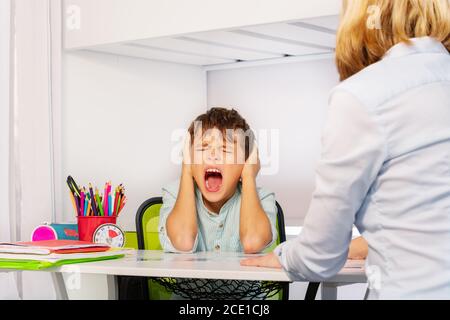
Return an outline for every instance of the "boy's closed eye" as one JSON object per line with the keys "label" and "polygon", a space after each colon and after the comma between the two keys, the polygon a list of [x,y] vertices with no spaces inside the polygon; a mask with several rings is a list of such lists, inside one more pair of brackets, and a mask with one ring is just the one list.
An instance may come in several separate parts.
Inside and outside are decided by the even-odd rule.
{"label": "boy's closed eye", "polygon": [[226,153],[230,154],[234,152],[233,148],[229,147],[223,147],[223,152]]}
{"label": "boy's closed eye", "polygon": [[[232,147],[224,146],[223,145],[222,150],[224,153],[228,153],[230,154],[234,152],[234,149]],[[199,151],[202,152],[206,151],[211,148],[207,145],[203,146],[199,146],[195,148],[195,151]]]}
{"label": "boy's closed eye", "polygon": [[208,149],[209,145],[209,144],[205,142],[200,145],[198,145],[193,149],[196,151],[206,151]]}

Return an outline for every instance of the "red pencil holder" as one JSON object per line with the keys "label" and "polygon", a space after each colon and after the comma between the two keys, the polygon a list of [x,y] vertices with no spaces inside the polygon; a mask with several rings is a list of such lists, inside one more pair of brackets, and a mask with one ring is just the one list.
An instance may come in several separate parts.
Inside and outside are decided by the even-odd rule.
{"label": "red pencil holder", "polygon": [[93,242],[93,235],[96,229],[101,225],[107,223],[111,223],[115,224],[118,216],[78,216],[78,232],[80,241],[86,241]]}

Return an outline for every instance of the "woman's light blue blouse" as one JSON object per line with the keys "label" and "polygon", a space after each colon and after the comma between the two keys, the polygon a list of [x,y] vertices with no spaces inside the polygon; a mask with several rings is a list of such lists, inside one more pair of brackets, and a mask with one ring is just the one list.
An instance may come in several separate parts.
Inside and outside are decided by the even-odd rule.
{"label": "woman's light blue blouse", "polygon": [[316,187],[302,233],[296,238],[281,245],[275,250],[283,266],[292,276],[314,280],[321,280],[335,275],[343,266],[346,260],[354,222],[370,246],[366,266],[370,289],[368,297],[381,299],[400,298],[450,298],[450,56],[447,50],[440,42],[428,37],[411,39],[411,44],[401,43],[390,49],[381,61],[372,65],[338,85],[331,94],[328,115],[322,138],[322,154],[316,170]]}

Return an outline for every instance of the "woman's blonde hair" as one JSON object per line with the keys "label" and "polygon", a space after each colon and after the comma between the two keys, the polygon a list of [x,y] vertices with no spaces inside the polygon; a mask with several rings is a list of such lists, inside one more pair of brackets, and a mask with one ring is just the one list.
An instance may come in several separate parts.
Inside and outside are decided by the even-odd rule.
{"label": "woman's blonde hair", "polygon": [[337,67],[342,81],[381,59],[388,50],[397,43],[404,42],[408,43],[410,38],[428,36],[433,37],[442,43],[450,51],[450,0],[343,0],[343,6],[341,14],[341,22],[337,33],[336,60]]}

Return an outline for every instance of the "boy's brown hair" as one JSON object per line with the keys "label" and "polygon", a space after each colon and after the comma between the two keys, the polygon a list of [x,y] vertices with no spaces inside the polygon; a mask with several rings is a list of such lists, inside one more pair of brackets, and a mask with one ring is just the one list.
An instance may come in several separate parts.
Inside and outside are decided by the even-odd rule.
{"label": "boy's brown hair", "polygon": [[245,119],[234,109],[230,109],[219,107],[215,107],[210,109],[205,113],[198,116],[191,124],[188,130],[191,137],[191,143],[193,143],[196,129],[196,123],[201,123],[202,135],[206,130],[216,128],[221,131],[224,137],[226,137],[227,131],[231,129],[234,133],[237,130],[242,130],[245,135],[245,159],[249,158],[250,151],[255,141],[254,135]]}

